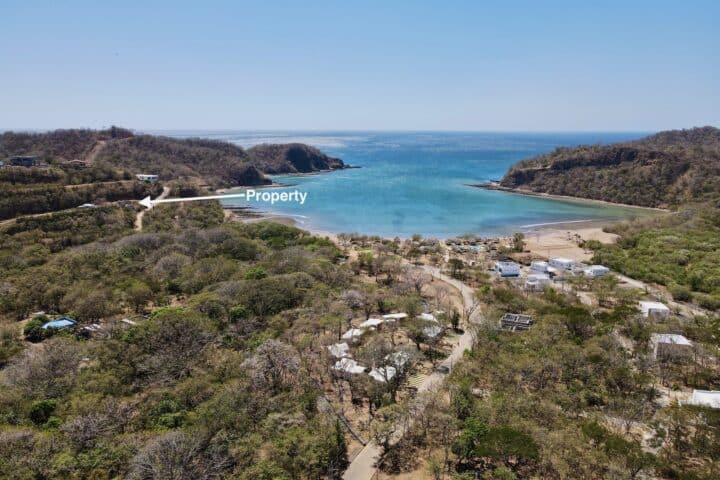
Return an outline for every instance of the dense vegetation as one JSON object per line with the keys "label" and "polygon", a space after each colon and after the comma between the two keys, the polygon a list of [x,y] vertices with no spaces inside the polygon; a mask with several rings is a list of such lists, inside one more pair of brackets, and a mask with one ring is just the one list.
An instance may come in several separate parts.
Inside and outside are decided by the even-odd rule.
{"label": "dense vegetation", "polygon": [[559,148],[548,154],[522,161],[511,168],[501,181],[503,187],[652,207],[668,207],[692,201],[702,201],[715,198],[720,190],[720,129],[709,127],[663,132],[636,141],[604,146],[598,145],[569,148]]}
{"label": "dense vegetation", "polygon": [[[154,210],[145,218],[148,230],[162,233],[131,234],[132,216],[116,207],[59,213],[20,221],[4,231],[0,309],[5,317],[24,318],[31,310],[68,313],[81,322],[75,336],[61,333],[27,337],[41,343],[20,345],[17,323],[2,323],[0,359],[6,366],[0,373],[0,473],[3,478],[215,478],[221,475],[244,479],[337,477],[346,463],[345,438],[334,416],[322,413],[316,405],[323,393],[309,371],[317,367],[309,361],[313,338],[324,329],[316,322],[308,322],[333,293],[349,286],[349,278],[336,263],[337,250],[328,242],[278,224],[226,225],[218,203],[180,205]],[[80,334],[83,327],[102,320],[102,329],[87,337]],[[150,318],[135,317],[135,325],[111,320],[152,311]],[[26,336],[38,332],[26,326]]]}
{"label": "dense vegetation", "polygon": [[594,261],[606,265],[631,277],[666,286],[676,300],[685,301],[695,300],[702,306],[710,310],[720,310],[720,204],[709,203],[702,205],[688,205],[675,214],[614,225],[610,230],[622,236],[616,244],[604,245],[594,242],[587,245],[595,251]]}

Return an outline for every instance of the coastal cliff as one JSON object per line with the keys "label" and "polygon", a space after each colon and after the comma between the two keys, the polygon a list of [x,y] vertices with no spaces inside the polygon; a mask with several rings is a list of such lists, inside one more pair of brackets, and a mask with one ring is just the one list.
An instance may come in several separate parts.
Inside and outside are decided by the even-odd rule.
{"label": "coastal cliff", "polygon": [[559,148],[550,153],[524,160],[513,166],[497,185],[500,189],[584,198],[649,207],[671,207],[691,201],[701,201],[715,198],[720,190],[720,130],[711,126],[684,130],[666,131],[634,141],[608,145],[581,146],[574,148]]}
{"label": "coastal cliff", "polygon": [[265,173],[272,174],[303,173],[341,169],[346,167],[342,160],[328,156],[316,148],[301,143],[293,143],[289,144],[264,144],[253,147],[247,150],[251,162]]}

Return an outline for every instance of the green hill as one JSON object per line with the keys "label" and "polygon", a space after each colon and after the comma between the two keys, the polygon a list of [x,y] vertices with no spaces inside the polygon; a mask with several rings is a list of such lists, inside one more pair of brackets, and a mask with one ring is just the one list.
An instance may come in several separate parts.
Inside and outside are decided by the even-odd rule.
{"label": "green hill", "polygon": [[652,207],[671,207],[693,201],[702,201],[716,198],[720,193],[720,130],[711,126],[684,130],[665,131],[636,141],[607,145],[593,145],[570,148],[559,148],[550,153],[519,162],[510,169],[500,182],[501,187],[525,191],[570,196]]}
{"label": "green hill", "polygon": [[[214,187],[248,186],[269,184],[270,180],[264,174],[303,173],[344,168],[342,160],[330,157],[315,148],[301,144],[277,145],[263,145],[247,150],[228,142],[195,138],[183,139],[152,135],[136,134],[129,130],[114,127],[104,130],[71,129],[40,133],[6,132],[0,135],[0,160],[16,155],[36,155],[39,161],[50,165],[50,169],[34,169],[4,168],[4,176],[12,179],[12,183],[78,183],[67,178],[78,177],[76,165],[68,165],[69,160],[87,161],[86,169],[101,170],[106,178],[108,169],[123,172],[117,178],[129,178],[136,173],[157,173],[161,180],[198,179]],[[82,182],[100,181],[86,174]]]}

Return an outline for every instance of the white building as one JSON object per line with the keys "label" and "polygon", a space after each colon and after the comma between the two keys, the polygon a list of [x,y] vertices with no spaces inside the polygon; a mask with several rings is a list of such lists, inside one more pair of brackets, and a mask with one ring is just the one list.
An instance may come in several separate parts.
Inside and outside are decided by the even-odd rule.
{"label": "white building", "polygon": [[529,274],[526,279],[525,286],[526,289],[532,291],[539,291],[544,290],[545,286],[550,285],[552,281],[549,275],[541,273],[535,273],[533,274]]}
{"label": "white building", "polygon": [[549,266],[554,267],[561,270],[571,271],[576,265],[576,261],[571,259],[559,257],[549,259]]}
{"label": "white building", "polygon": [[391,313],[393,314],[389,314],[383,315],[383,318],[387,321],[405,320],[408,316],[407,313]]}
{"label": "white building", "polygon": [[594,278],[604,276],[610,272],[609,268],[602,265],[592,265],[582,270],[585,276]]}
{"label": "white building", "polygon": [[388,367],[373,368],[368,375],[377,381],[381,382],[385,382],[392,379],[396,374],[396,369],[391,366],[386,366]]}
{"label": "white building", "polygon": [[430,313],[423,313],[418,316],[418,318],[425,321],[434,322],[438,322],[437,318],[432,314]]}
{"label": "white building", "polygon": [[364,332],[365,331],[361,329],[351,328],[345,332],[342,336],[342,339],[348,340],[361,336]]}
{"label": "white building", "polygon": [[436,338],[442,332],[442,328],[438,325],[430,325],[426,327],[422,329],[422,331],[425,336],[429,338]]}
{"label": "white building", "polygon": [[359,325],[359,329],[375,328],[383,324],[386,321],[382,318],[373,317],[375,318],[370,318]]}
{"label": "white building", "polygon": [[548,262],[536,260],[537,261],[532,261],[530,265],[530,270],[534,272],[543,273],[547,273],[548,271],[549,266]]}
{"label": "white building", "polygon": [[345,342],[336,344],[327,347],[331,355],[336,358],[345,358],[350,356],[349,349],[349,345]]}
{"label": "white building", "polygon": [[676,358],[684,356],[690,356],[692,352],[692,342],[682,335],[674,334],[651,334],[651,342],[653,346],[653,358]]}
{"label": "white building", "polygon": [[716,409],[720,409],[720,391],[697,390],[693,390],[692,396],[689,402],[691,405],[704,406]]}
{"label": "white building", "polygon": [[337,361],[333,367],[336,370],[341,371],[345,373],[352,374],[360,374],[365,372],[366,367],[358,364],[354,359],[348,358],[344,358]]}
{"label": "white building", "polygon": [[520,265],[514,262],[508,261],[496,261],[495,264],[495,271],[502,277],[516,277],[520,275]]}
{"label": "white building", "polygon": [[639,301],[639,307],[644,318],[645,317],[649,317],[661,319],[667,318],[669,316],[670,310],[667,306],[662,303],[658,302],[650,301]]}
{"label": "white building", "polygon": [[156,183],[159,179],[159,176],[154,174],[136,174],[136,178],[141,181],[152,183]]}

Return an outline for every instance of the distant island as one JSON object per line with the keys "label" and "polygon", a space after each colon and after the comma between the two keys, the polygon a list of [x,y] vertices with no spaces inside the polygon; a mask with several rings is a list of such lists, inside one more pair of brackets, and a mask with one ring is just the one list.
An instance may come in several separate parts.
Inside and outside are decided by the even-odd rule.
{"label": "distant island", "polygon": [[703,201],[715,197],[720,190],[720,128],[706,127],[661,132],[636,141],[605,145],[590,145],[571,148],[561,147],[549,153],[521,161],[513,166],[499,182],[492,182],[480,186],[523,193],[527,192],[576,197],[639,206],[668,208],[692,201]]}

